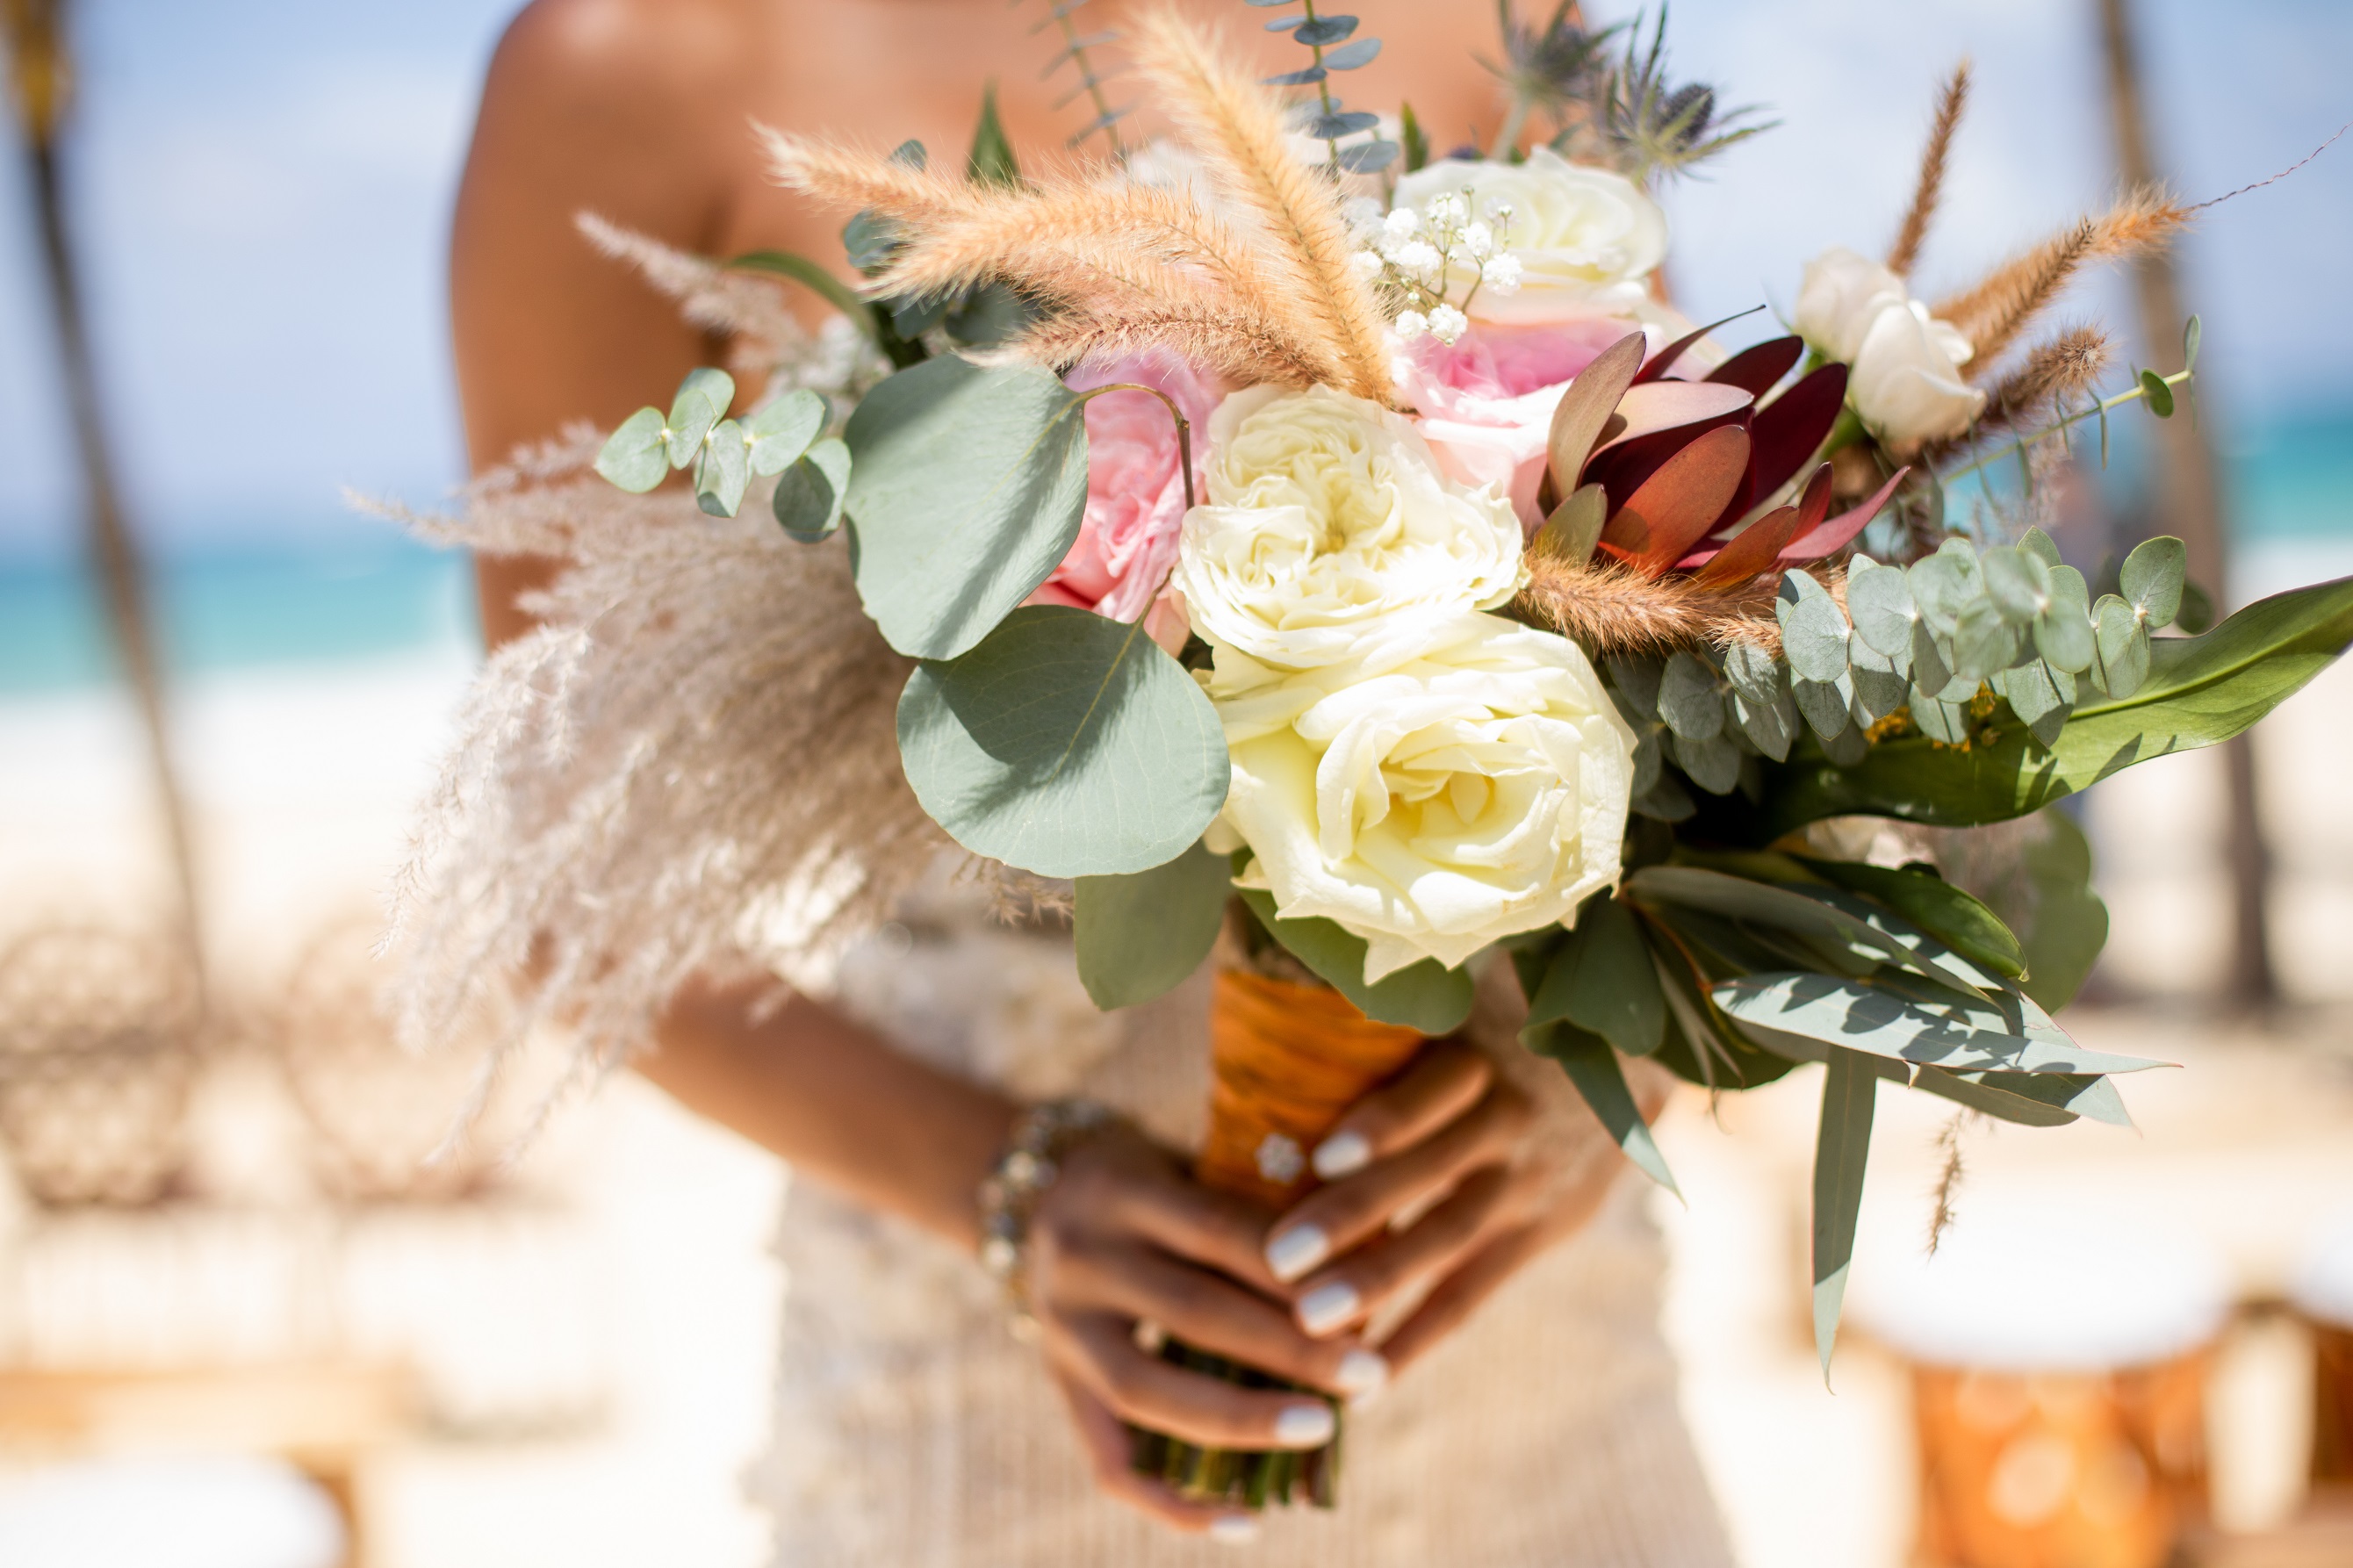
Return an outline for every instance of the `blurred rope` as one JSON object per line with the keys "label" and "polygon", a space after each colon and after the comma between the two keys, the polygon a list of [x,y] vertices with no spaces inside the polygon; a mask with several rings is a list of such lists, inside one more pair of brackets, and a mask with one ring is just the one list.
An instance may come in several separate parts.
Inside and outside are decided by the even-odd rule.
{"label": "blurred rope", "polygon": [[186,810],[172,759],[163,685],[138,552],[122,515],[66,222],[58,158],[59,135],[71,102],[73,78],[65,29],[67,0],[0,0],[0,21],[5,21],[13,104],[25,149],[41,237],[65,386],[82,468],[90,545],[116,641],[146,736],[152,780],[162,816],[178,897],[177,924],[195,974],[204,973],[197,885]]}

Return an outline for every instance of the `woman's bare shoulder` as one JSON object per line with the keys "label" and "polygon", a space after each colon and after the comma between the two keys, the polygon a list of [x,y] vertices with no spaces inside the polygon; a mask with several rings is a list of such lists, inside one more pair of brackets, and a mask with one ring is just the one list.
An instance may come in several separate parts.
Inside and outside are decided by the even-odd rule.
{"label": "woman's bare shoulder", "polygon": [[679,137],[734,115],[764,17],[756,0],[533,0],[512,19],[498,47],[483,91],[486,116],[512,100],[549,137],[589,132],[593,140],[659,125],[673,156]]}

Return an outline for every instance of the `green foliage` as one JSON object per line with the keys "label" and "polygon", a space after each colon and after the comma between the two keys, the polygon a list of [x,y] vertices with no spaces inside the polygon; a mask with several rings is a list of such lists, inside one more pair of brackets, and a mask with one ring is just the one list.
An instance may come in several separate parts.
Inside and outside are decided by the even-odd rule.
{"label": "green foliage", "polygon": [[594,464],[596,472],[619,489],[633,493],[646,493],[657,487],[671,469],[669,458],[669,428],[660,410],[648,405],[638,410],[618,426],[602,447]]}
{"label": "green foliage", "polygon": [[1879,1078],[1873,1066],[1852,1050],[1832,1048],[1827,1063],[1813,1175],[1812,1200],[1812,1321],[1817,1349],[1826,1384],[1855,1238]]}
{"label": "green foliage", "polygon": [[[1379,38],[1354,38],[1359,19],[1354,16],[1317,13],[1313,0],[1303,0],[1303,14],[1278,18],[1265,25],[1268,32],[1286,32],[1311,53],[1309,65],[1265,79],[1266,85],[1316,88],[1315,98],[1301,106],[1301,127],[1304,133],[1324,142],[1334,173],[1378,174],[1400,156],[1399,145],[1378,137],[1343,147],[1341,140],[1375,130],[1379,117],[1369,112],[1346,110],[1341,100],[1332,94],[1329,79],[1333,73],[1357,69],[1372,62],[1381,50]],[[1293,0],[1249,0],[1251,5],[1288,5]]]}
{"label": "green foliage", "polygon": [[1018,162],[998,115],[995,81],[991,80],[985,86],[981,111],[965,163],[966,178],[975,183],[1015,186],[1022,182]]}
{"label": "green foliage", "polygon": [[1438,1037],[1451,1033],[1468,1018],[1474,998],[1473,981],[1466,969],[1448,969],[1427,958],[1367,986],[1363,979],[1366,943],[1331,921],[1320,918],[1283,919],[1278,916],[1271,895],[1262,890],[1242,889],[1240,896],[1263,930],[1312,973],[1336,989],[1368,1017]]}
{"label": "green foliage", "polygon": [[777,475],[799,460],[823,431],[831,416],[828,399],[814,391],[800,389],[774,400],[744,425],[751,472],[763,476]]}
{"label": "green foliage", "polygon": [[941,356],[890,377],[869,395],[849,422],[846,437],[854,460],[846,504],[858,550],[854,573],[862,603],[890,645],[903,654],[932,659],[953,658],[976,646],[1055,569],[1077,538],[1085,500],[1086,440],[1081,397],[1047,371],[1010,366],[984,369],[955,356]]}
{"label": "green foliage", "polygon": [[1190,676],[1140,628],[1068,606],[1031,606],[1016,611],[976,647],[953,660],[923,662],[910,679],[898,708],[898,734],[907,778],[925,810],[959,843],[974,852],[1049,877],[1116,876],[1162,866],[1197,841],[1225,799],[1230,771],[1221,728],[1208,700]]}
{"label": "green foliage", "polygon": [[1410,104],[1405,102],[1400,109],[1400,132],[1404,173],[1417,172],[1428,163],[1430,154],[1430,146]]}
{"label": "green foliage", "polygon": [[2014,980],[2028,973],[2027,957],[2018,939],[1987,905],[1928,871],[1807,858],[1798,862],[1809,872],[1881,903],[1977,964]]}
{"label": "green foliage", "polygon": [[1531,995],[1527,1025],[1535,1028],[1564,1019],[1631,1056],[1649,1056],[1662,1044],[1666,1021],[1666,1003],[1636,920],[1625,906],[1606,891],[1588,899],[1577,912],[1575,924],[1553,950],[1540,982]]}
{"label": "green foliage", "polygon": [[2108,910],[2091,885],[2093,864],[2090,844],[2080,827],[2062,811],[2052,807],[2041,814],[2044,832],[2024,848],[2021,871],[2027,884],[2029,911],[2023,921],[2021,942],[2029,968],[2021,987],[2042,1008],[2055,1013],[2071,1002],[2089,976],[2104,947],[2109,929]]}
{"label": "green foliage", "polygon": [[1075,881],[1074,942],[1079,976],[1096,1005],[1106,1010],[1141,1004],[1165,993],[1188,977],[1209,952],[1221,924],[1231,883],[1229,860],[1197,844],[1163,865],[1126,875],[1081,877]]}
{"label": "green foliage", "polygon": [[1794,1048],[1802,1059],[1811,1059],[1824,1046],[1862,1052],[1904,1063],[1933,1065],[1952,1072],[2068,1073],[2103,1074],[2140,1070],[2167,1064],[2083,1049],[2063,1034],[2042,1011],[2015,991],[1997,993],[1992,1000],[1884,971],[1870,980],[1786,970],[1761,972],[1718,984],[1711,993],[1717,1006],[1767,1049]]}
{"label": "green foliage", "polygon": [[841,521],[852,463],[849,448],[840,439],[828,437],[816,443],[780,475],[772,500],[772,511],[782,529],[797,542],[814,543],[832,535]]}
{"label": "green foliage", "polygon": [[725,418],[711,428],[695,459],[693,479],[699,509],[709,515],[732,519],[739,508],[750,478],[749,455],[752,439],[739,422]]}
{"label": "green foliage", "polygon": [[1525,1029],[1521,1039],[1532,1052],[1556,1059],[1612,1140],[1643,1173],[1678,1197],[1682,1195],[1626,1081],[1615,1052],[1607,1039],[1565,1022],[1557,1021]]}
{"label": "green foliage", "polygon": [[[1764,842],[1826,816],[1858,814],[1894,816],[1942,826],[1969,826],[2023,816],[2138,762],[2218,742],[2242,732],[2301,688],[2353,642],[2353,578],[2292,591],[2251,605],[2200,637],[2158,639],[2150,647],[2147,679],[2127,698],[2095,700],[2076,709],[2047,749],[2017,725],[1992,724],[1966,735],[1967,750],[1939,749],[1926,733],[1877,743],[1861,762],[1841,768],[1803,751],[1768,777],[1764,811],[1744,828]],[[2133,620],[2133,607],[2117,598],[2121,615]]]}
{"label": "green foliage", "polygon": [[798,254],[776,249],[762,249],[737,256],[725,264],[731,269],[763,272],[790,279],[818,294],[880,347],[882,329],[871,304],[814,261]]}

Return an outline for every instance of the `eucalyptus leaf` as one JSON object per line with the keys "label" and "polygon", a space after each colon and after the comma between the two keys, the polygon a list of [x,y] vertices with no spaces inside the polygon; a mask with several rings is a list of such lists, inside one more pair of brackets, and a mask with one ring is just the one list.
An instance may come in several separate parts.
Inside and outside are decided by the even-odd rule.
{"label": "eucalyptus leaf", "polygon": [[2143,542],[2127,555],[2119,572],[2122,595],[2141,612],[2151,630],[2172,625],[2179,611],[2187,564],[2186,544],[2175,536],[2158,536]]}
{"label": "eucalyptus leaf", "polygon": [[2052,673],[2037,658],[2002,673],[2000,690],[2014,712],[2044,748],[2054,744],[2073,707],[2073,691],[2063,697]]}
{"label": "eucalyptus leaf", "polygon": [[850,452],[841,440],[830,437],[815,443],[802,458],[780,475],[772,500],[772,512],[787,535],[797,542],[813,543],[830,536],[839,525],[851,467]]}
{"label": "eucalyptus leaf", "polygon": [[1082,399],[1050,373],[1024,367],[983,368],[946,354],[896,374],[866,395],[845,432],[854,461],[846,503],[858,546],[855,572],[860,599],[891,647],[912,657],[954,658],[976,646],[1060,565],[1077,538],[1085,500],[1086,443]]}
{"label": "eucalyptus leaf", "polygon": [[1349,37],[1359,25],[1357,16],[1345,15],[1327,15],[1303,21],[1292,35],[1301,45],[1314,46],[1335,44]]}
{"label": "eucalyptus leaf", "polygon": [[1848,622],[1832,596],[1806,571],[1793,569],[1783,574],[1776,608],[1783,632],[1784,653],[1795,676],[1824,684],[1837,681],[1848,669]]}
{"label": "eucalyptus leaf", "polygon": [[2013,981],[2027,973],[2026,954],[2018,939],[1991,910],[1968,893],[1927,872],[1852,862],[1800,858],[1804,869],[1880,903],[1975,963]]}
{"label": "eucalyptus leaf", "polygon": [[1321,62],[1328,70],[1342,71],[1361,68],[1378,56],[1383,43],[1378,37],[1359,39],[1335,49],[1326,50]]}
{"label": "eucalyptus leaf", "polygon": [[1969,603],[1960,613],[1953,637],[1955,677],[1974,686],[2016,662],[2021,641],[2018,626],[2009,620],[1990,599],[1980,597]]}
{"label": "eucalyptus leaf", "polygon": [[1859,637],[1851,647],[1853,662],[1850,674],[1853,691],[1853,705],[1859,723],[1872,725],[1905,705],[1909,696],[1908,668],[1896,668],[1894,660],[1885,658]]}
{"label": "eucalyptus leaf", "polygon": [[898,734],[907,778],[924,809],[960,844],[973,852],[1049,877],[1103,876],[1146,870],[1169,861],[1196,841],[1224,802],[1230,773],[1227,749],[1218,715],[1193,677],[1134,626],[1068,606],[1039,605],[1018,609],[976,647],[952,661],[924,661],[910,679],[898,708]]}
{"label": "eucalyptus leaf", "polygon": [[2094,630],[2097,658],[2092,671],[2095,684],[2113,700],[2132,697],[2147,679],[2152,654],[2151,640],[2147,625],[2128,603],[2116,595],[2103,595],[2096,607]]}
{"label": "eucalyptus leaf", "polygon": [[1678,649],[1669,658],[1658,689],[1659,716],[1681,741],[1708,742],[1722,732],[1725,720],[1724,703],[1714,669],[1688,651]]}
{"label": "eucalyptus leaf", "polygon": [[732,519],[739,508],[750,477],[748,461],[749,445],[742,426],[733,419],[723,420],[712,427],[695,463],[694,479],[698,508],[706,514]]}
{"label": "eucalyptus leaf", "polygon": [[1696,909],[1756,925],[1789,931],[1862,956],[1866,964],[1889,963],[1912,970],[1925,979],[1950,978],[1894,933],[1831,901],[1829,891],[1780,886],[1701,867],[1664,865],[1641,868],[1624,879],[1626,895],[1647,910],[1658,906]]}
{"label": "eucalyptus leaf", "polygon": [[1879,1076],[1852,1050],[1832,1048],[1827,1061],[1812,1184],[1812,1321],[1817,1349],[1826,1384],[1855,1240]]}
{"label": "eucalyptus leaf", "polygon": [[1468,1018],[1474,998],[1474,984],[1467,969],[1448,969],[1427,958],[1367,986],[1363,979],[1366,943],[1331,921],[1320,918],[1288,920],[1278,917],[1270,893],[1246,889],[1240,895],[1263,928],[1289,952],[1317,976],[1336,988],[1368,1018],[1411,1028],[1433,1037],[1451,1034]]}
{"label": "eucalyptus leaf", "polygon": [[1668,743],[1672,759],[1691,781],[1708,793],[1720,795],[1727,795],[1739,784],[1740,753],[1731,742],[1719,735],[1701,741],[1689,741],[1672,735]]}
{"label": "eucalyptus leaf", "polygon": [[[1852,573],[1848,585],[1847,606],[1862,641],[1886,657],[1910,661],[1914,642],[1914,626],[1919,616],[1913,601],[1906,573],[1894,568],[1881,566],[1867,572]],[[1857,563],[1869,558],[1857,556]]]}
{"label": "eucalyptus leaf", "polygon": [[2172,387],[2154,371],[2144,370],[2139,373],[2138,381],[2149,411],[2159,419],[2169,418],[2176,409]]}
{"label": "eucalyptus leaf", "polygon": [[1820,741],[1824,754],[1834,766],[1850,767],[1858,764],[1868,755],[1871,742],[1859,726],[1852,723]]}
{"label": "eucalyptus leaf", "polygon": [[2079,1115],[2048,1096],[2022,1093],[2007,1086],[2013,1082],[2021,1085],[2054,1082],[2063,1088],[2069,1079],[2063,1075],[1985,1074],[1954,1074],[1934,1066],[1917,1068],[1911,1086],[1919,1091],[1934,1094],[1997,1119],[2025,1126],[2054,1127],[2074,1122]]}
{"label": "eucalyptus leaf", "polygon": [[1232,878],[1228,859],[1197,844],[1163,865],[1126,875],[1077,878],[1073,909],[1074,945],[1078,973],[1094,1005],[1108,1011],[1156,998],[1189,977],[1206,959],[1220,929]]}
{"label": "eucalyptus leaf", "polygon": [[2055,571],[2063,565],[2063,559],[2055,542],[2045,531],[2039,527],[2029,527],[2021,538],[2020,547],[2036,557],[2047,568]]}
{"label": "eucalyptus leaf", "polygon": [[1778,763],[1786,761],[1799,732],[1799,716],[1790,695],[1784,689],[1767,701],[1756,702],[1736,691],[1732,698],[1733,711],[1741,731],[1761,754]]}
{"label": "eucalyptus leaf", "polygon": [[643,494],[655,489],[670,471],[663,416],[658,408],[641,407],[613,432],[600,450],[594,465],[596,472],[624,491]]}
{"label": "eucalyptus leaf", "polygon": [[1556,948],[1536,992],[1531,996],[1527,1025],[1541,1026],[1564,1018],[1630,1056],[1648,1056],[1660,1047],[1666,1018],[1665,1006],[1637,919],[1623,903],[1605,891],[1586,900],[1563,942]]}
{"label": "eucalyptus leaf", "polygon": [[1664,668],[1663,661],[1651,658],[1611,655],[1604,659],[1614,688],[1633,706],[1636,718],[1652,720],[1659,718],[1659,694]]}
{"label": "eucalyptus leaf", "polygon": [[830,414],[827,398],[809,389],[798,389],[769,404],[743,426],[749,441],[749,465],[752,472],[763,476],[779,474],[799,459],[823,431]]}
{"label": "eucalyptus leaf", "polygon": [[1620,1151],[1647,1176],[1678,1196],[1682,1195],[1628,1086],[1615,1053],[1607,1040],[1567,1024],[1554,1023],[1524,1032],[1523,1040],[1534,1053],[1556,1059]]}
{"label": "eucalyptus leaf", "polygon": [[1948,637],[1956,633],[1962,611],[1981,598],[1981,577],[1974,551],[1964,540],[1950,537],[1936,552],[1914,563],[1907,571],[1907,584],[1923,622],[1930,630]]}
{"label": "eucalyptus leaf", "polygon": [[1261,79],[1262,85],[1283,87],[1314,85],[1326,79],[1327,72],[1322,65],[1311,65],[1292,71],[1281,73]]}
{"label": "eucalyptus leaf", "polygon": [[1920,734],[1931,742],[1947,746],[1959,746],[1968,738],[1968,720],[1966,711],[1957,705],[1927,695],[1915,684],[1911,690],[1908,711]]}
{"label": "eucalyptus leaf", "polygon": [[2021,986],[2040,1006],[2053,1013],[2071,1002],[2090,974],[2105,944],[2109,928],[2109,911],[2092,886],[2093,862],[2090,842],[2079,826],[2060,808],[2051,807],[2038,815],[2042,832],[2028,838],[2021,855],[2027,912],[2019,931],[2030,971]]}
{"label": "eucalyptus leaf", "polygon": [[2083,1049],[2056,1031],[2025,1025],[1989,1004],[1947,990],[1939,996],[1922,987],[1800,972],[1760,972],[1717,984],[1710,993],[1718,1009],[1736,1021],[1917,1065],[1925,1062],[1953,1071],[2095,1073],[2128,1072],[2168,1064]]}
{"label": "eucalyptus leaf", "polygon": [[2052,568],[2050,603],[2033,625],[2033,641],[2042,658],[2055,669],[2078,675],[2091,668],[2096,656],[2085,580],[2077,569],[2063,564]]}
{"label": "eucalyptus leaf", "polygon": [[1691,796],[1672,775],[1662,774],[1649,789],[1636,793],[1630,803],[1630,810],[1636,815],[1667,823],[1683,822],[1695,815],[1697,807]]}
{"label": "eucalyptus leaf", "polygon": [[1816,734],[1827,739],[1850,727],[1850,710],[1854,694],[1852,674],[1842,666],[1832,681],[1827,682],[1800,679],[1791,681],[1791,693],[1796,705]]}
{"label": "eucalyptus leaf", "polygon": [[666,424],[670,431],[668,455],[672,468],[684,468],[701,454],[706,435],[724,417],[735,393],[733,378],[723,371],[700,366],[689,372],[679,387]]}
{"label": "eucalyptus leaf", "polygon": [[1327,141],[1373,129],[1378,124],[1378,115],[1372,112],[1361,110],[1345,110],[1333,113],[1314,115],[1304,127],[1306,134],[1315,139]]}
{"label": "eucalyptus leaf", "polygon": [[1398,143],[1383,139],[1375,140],[1339,149],[1339,162],[1344,170],[1353,174],[1374,174],[1385,169],[1399,156],[1399,149]]}
{"label": "eucalyptus leaf", "polygon": [[1979,562],[1986,594],[2002,618],[2021,626],[2031,626],[2051,603],[2051,567],[2036,554],[2018,546],[2001,546],[1985,552]]}

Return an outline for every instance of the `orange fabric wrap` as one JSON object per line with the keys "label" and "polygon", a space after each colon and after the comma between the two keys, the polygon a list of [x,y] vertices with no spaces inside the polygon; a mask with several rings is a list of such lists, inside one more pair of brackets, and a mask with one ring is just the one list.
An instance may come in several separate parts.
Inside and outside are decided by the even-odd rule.
{"label": "orange fabric wrap", "polygon": [[1220,970],[1215,976],[1210,1018],[1213,1079],[1208,1132],[1195,1172],[1205,1184],[1278,1208],[1286,1207],[1317,1184],[1306,1158],[1351,1104],[1402,1069],[1425,1043],[1419,1031],[1369,1020],[1335,989],[1307,986],[1238,970]]}

